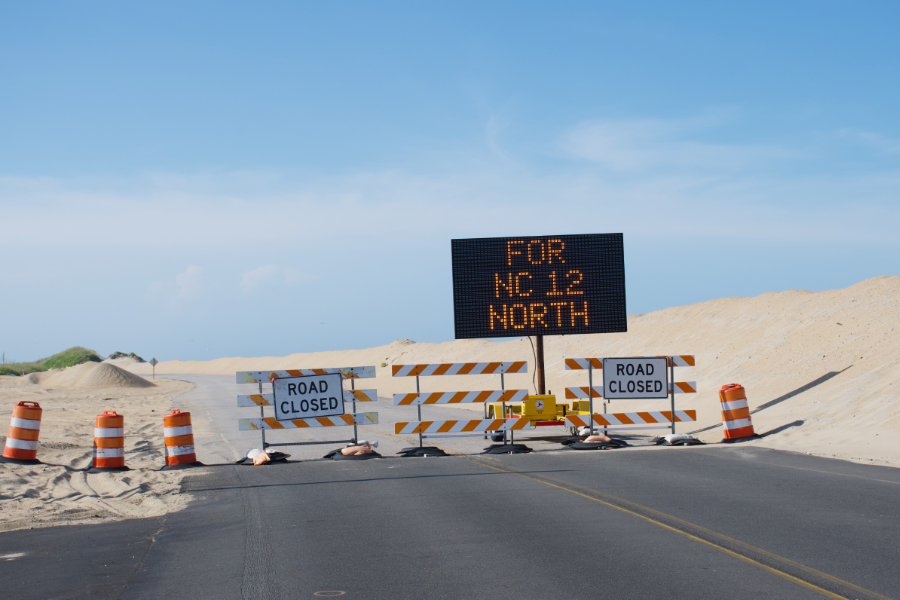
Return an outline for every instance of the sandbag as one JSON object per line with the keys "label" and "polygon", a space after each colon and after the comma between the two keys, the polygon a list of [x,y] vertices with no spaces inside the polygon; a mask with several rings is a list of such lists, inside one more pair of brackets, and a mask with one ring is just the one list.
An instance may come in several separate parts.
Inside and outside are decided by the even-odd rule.
{"label": "sandbag", "polygon": [[601,450],[616,449],[626,447],[628,444],[620,440],[612,440],[609,442],[585,442],[581,441],[570,444],[566,447],[569,449],[576,450]]}
{"label": "sandbag", "polygon": [[[269,457],[270,461],[262,464],[269,465],[279,463],[285,463],[290,456],[290,455],[282,452],[274,451],[270,451],[266,451]],[[247,457],[243,457],[234,464],[254,466],[253,458]]]}

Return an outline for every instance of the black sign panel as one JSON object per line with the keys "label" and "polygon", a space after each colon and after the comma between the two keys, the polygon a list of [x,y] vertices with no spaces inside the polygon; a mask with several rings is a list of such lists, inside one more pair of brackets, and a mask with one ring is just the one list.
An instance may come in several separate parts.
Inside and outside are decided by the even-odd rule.
{"label": "black sign panel", "polygon": [[476,338],[618,332],[627,332],[625,293],[623,235],[618,233],[529,237],[459,239],[451,241],[452,251],[455,326],[455,338]]}

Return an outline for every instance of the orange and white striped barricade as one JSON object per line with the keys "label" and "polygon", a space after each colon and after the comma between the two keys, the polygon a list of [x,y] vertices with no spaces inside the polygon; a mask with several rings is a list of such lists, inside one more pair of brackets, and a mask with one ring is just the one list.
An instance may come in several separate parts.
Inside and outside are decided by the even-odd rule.
{"label": "orange and white striped barricade", "polygon": [[[594,357],[592,358],[569,358],[563,359],[567,370],[588,370],[589,385],[585,387],[566,387],[565,392],[565,398],[574,400],[588,399],[588,414],[593,414],[593,398],[604,398],[603,409],[605,414],[609,400],[604,396],[604,386],[593,386],[593,369],[603,369],[604,357]],[[665,414],[678,414],[675,410],[675,394],[697,393],[697,382],[674,382],[674,367],[695,367],[695,357],[691,355],[673,355],[667,356],[647,357],[651,358],[665,358],[669,374],[667,381],[668,389],[668,396],[671,402],[671,410]],[[675,433],[675,420],[670,422],[671,431]],[[655,426],[647,428],[660,428]]]}
{"label": "orange and white striped barricade", "polygon": [[[505,390],[505,374],[527,373],[527,361],[509,362],[455,363],[392,365],[392,377],[416,377],[416,393],[394,394],[394,405],[416,405],[418,421],[395,423],[395,434],[417,434],[419,438],[419,448],[423,448],[423,438],[483,436],[487,433],[504,434],[504,445],[508,444],[506,432],[524,429],[531,422],[527,419],[507,418],[506,402],[528,400],[528,390]],[[419,377],[424,376],[463,375],[485,375],[498,373],[501,377],[501,390],[458,392],[421,393]],[[422,421],[422,405],[470,403],[482,403],[487,402],[502,402],[503,418],[497,419],[430,421]]]}
{"label": "orange and white striped barricade", "polygon": [[[656,411],[625,413],[591,414],[591,427],[601,427],[605,430],[610,429],[626,430],[631,429],[664,429],[669,427],[672,422],[696,422],[696,410],[676,410],[673,417],[673,411]],[[578,415],[566,414],[566,426],[576,428],[589,426],[588,415]]]}
{"label": "orange and white striped barricade", "polygon": [[13,407],[13,410],[4,449],[2,455],[2,462],[7,462],[25,464],[35,464],[40,462],[37,458],[37,452],[42,412],[41,406],[37,402],[27,401],[21,401]]}
{"label": "orange and white striped barricade", "polygon": [[[376,389],[355,389],[355,379],[375,378],[376,374],[374,365],[360,367],[301,369],[236,372],[236,383],[249,383],[258,385],[258,394],[237,395],[237,407],[259,407],[259,418],[240,418],[238,424],[241,431],[260,430],[262,449],[274,446],[309,445],[344,443],[355,443],[358,438],[357,426],[378,424],[378,412],[356,413],[356,402],[372,402],[378,399]],[[310,418],[279,420],[265,415],[265,407],[270,406],[277,416],[278,412],[275,406],[275,381],[279,379],[339,374],[342,384],[344,380],[350,380],[350,390],[341,387],[341,400],[345,406],[349,403],[351,407],[351,413]],[[300,429],[339,426],[353,426],[353,439],[345,440],[312,441],[281,443],[270,443],[266,441],[266,430]],[[271,393],[263,393],[263,384],[271,384]]]}
{"label": "orange and white striped barricade", "polygon": [[92,468],[99,469],[126,469],[124,453],[124,416],[118,414],[112,410],[108,410],[97,416],[95,420],[93,460]]}
{"label": "orange and white striped barricade", "polygon": [[165,464],[164,468],[203,465],[197,460],[194,442],[190,412],[182,412],[178,409],[173,409],[171,413],[164,415],[164,438]]}
{"label": "orange and white striped barricade", "polygon": [[746,397],[745,389],[739,384],[726,384],[719,391],[720,406],[722,414],[725,442],[756,436],[751,420],[750,411]]}

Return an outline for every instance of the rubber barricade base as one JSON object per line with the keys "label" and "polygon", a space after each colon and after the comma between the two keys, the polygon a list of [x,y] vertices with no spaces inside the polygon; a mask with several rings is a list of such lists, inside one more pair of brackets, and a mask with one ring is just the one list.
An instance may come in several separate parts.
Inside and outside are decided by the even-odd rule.
{"label": "rubber barricade base", "polygon": [[339,460],[366,460],[370,459],[383,458],[381,454],[373,451],[372,453],[357,455],[345,455],[341,454],[341,448],[330,452],[323,457],[324,459]]}
{"label": "rubber barricade base", "polygon": [[600,441],[592,442],[578,441],[566,445],[568,449],[577,450],[601,450],[622,448],[628,446],[628,444],[621,440],[612,439],[608,442]]}
{"label": "rubber barricade base", "polygon": [[529,453],[534,450],[523,444],[494,444],[484,450],[483,454],[508,454]]}
{"label": "rubber barricade base", "polygon": [[[286,464],[290,455],[282,452],[265,450],[270,458],[270,462],[263,463],[259,466],[277,464],[275,463]],[[238,465],[244,465],[255,466],[252,458],[244,457],[234,463]]]}
{"label": "rubber barricade base", "polygon": [[88,473],[120,472],[128,471],[132,470],[128,466],[118,467],[110,467],[104,468],[92,466],[86,469],[87,474]]}
{"label": "rubber barricade base", "polygon": [[403,457],[432,457],[449,456],[446,452],[440,448],[431,446],[433,447],[410,447],[401,449],[397,454],[401,455]]}

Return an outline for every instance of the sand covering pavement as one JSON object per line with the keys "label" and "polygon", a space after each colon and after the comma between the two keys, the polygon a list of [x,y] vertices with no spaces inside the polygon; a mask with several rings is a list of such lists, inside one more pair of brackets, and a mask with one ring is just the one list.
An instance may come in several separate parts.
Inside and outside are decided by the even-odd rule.
{"label": "sand covering pavement", "polygon": [[[756,433],[769,434],[751,444],[870,463],[900,466],[900,276],[872,278],[845,289],[818,292],[796,291],[774,292],[750,298],[740,297],[725,298],[629,317],[629,333],[551,337],[544,339],[548,388],[562,400],[565,386],[587,386],[585,371],[565,371],[563,358],[695,354],[697,367],[675,369],[677,381],[698,381],[699,394],[677,396],[677,408],[698,410],[698,423],[679,427],[679,432],[693,432],[707,443],[722,439],[717,390],[725,383],[740,383],[746,388]],[[415,343],[406,339],[370,349],[295,354],[284,357],[225,358],[208,361],[170,361],[158,363],[155,372],[233,375],[234,371],[377,365],[377,379],[360,381],[360,387],[377,387],[380,396],[387,399],[394,393],[416,391],[414,378],[391,378],[390,364],[514,360],[527,360],[533,372],[532,346],[527,338],[509,341],[458,340],[441,343]],[[499,376],[422,377],[422,391],[499,389]],[[606,412],[667,409],[668,401],[613,401]],[[507,389],[532,388],[533,374],[506,376]],[[150,374],[150,364],[138,363],[122,366],[136,373]],[[410,408],[410,420],[415,420],[415,408]]]}
{"label": "sand covering pavement", "polygon": [[[0,420],[5,428],[15,404],[22,400],[38,402],[43,410],[38,455],[43,464],[31,465],[0,464],[0,531],[52,525],[96,522],[126,518],[157,516],[182,507],[187,501],[187,496],[180,494],[183,471],[158,471],[164,463],[162,452],[163,432],[162,415],[169,411],[175,396],[192,388],[192,384],[179,381],[156,379],[155,384],[107,363],[87,363],[66,369],[0,379]],[[125,443],[127,472],[86,473],[92,458],[94,418],[105,410],[115,410],[125,416]],[[5,436],[0,436],[0,444],[5,443]]]}

